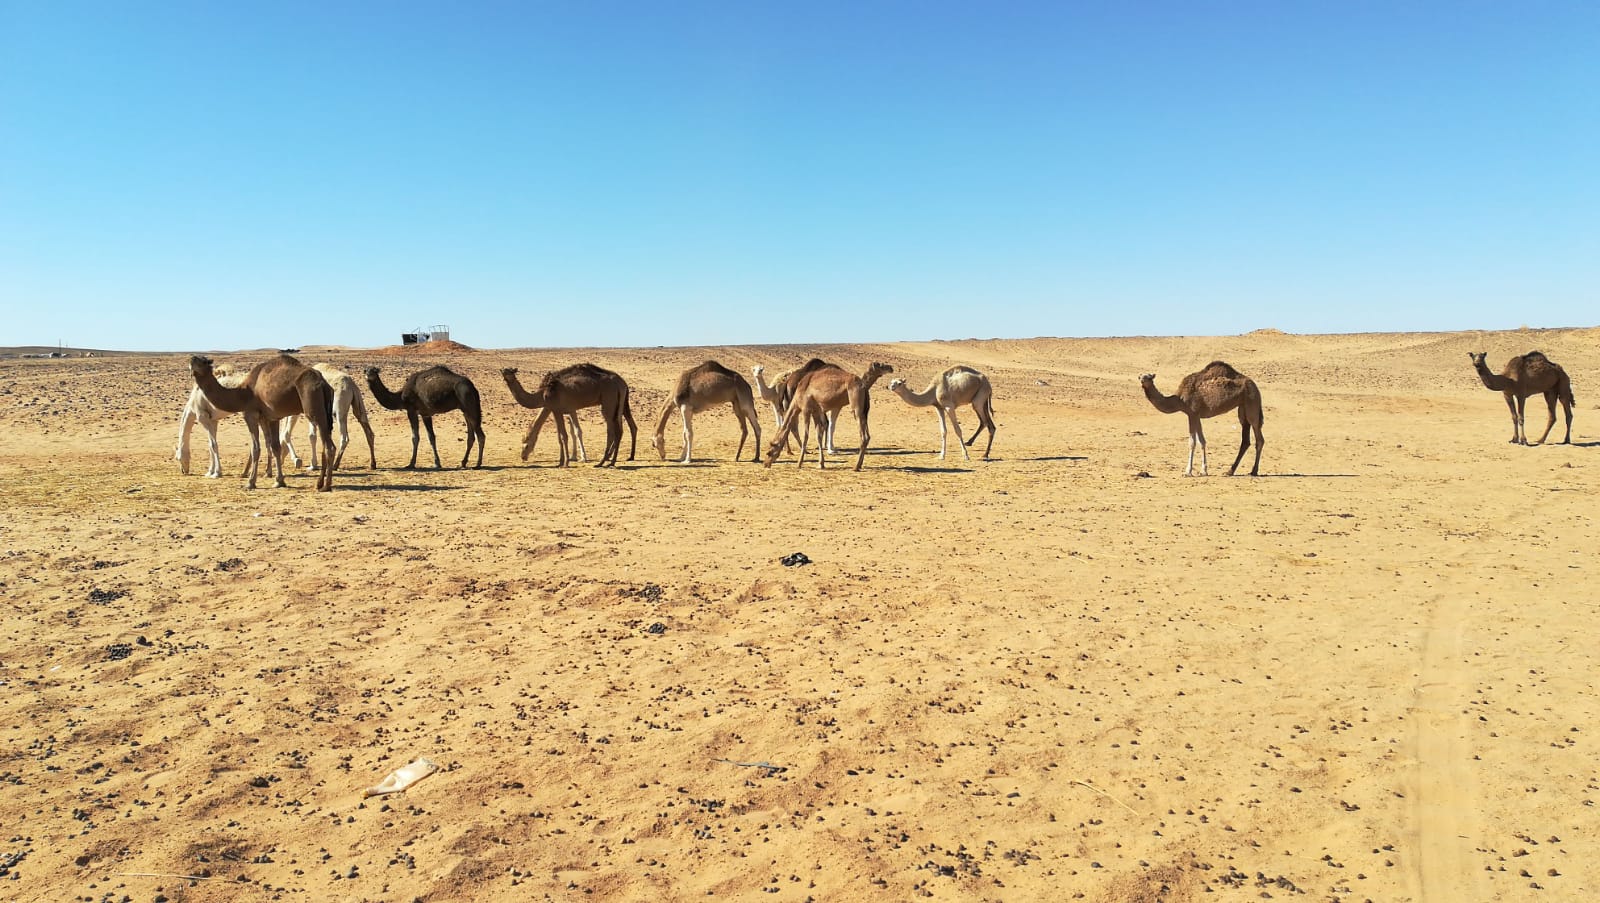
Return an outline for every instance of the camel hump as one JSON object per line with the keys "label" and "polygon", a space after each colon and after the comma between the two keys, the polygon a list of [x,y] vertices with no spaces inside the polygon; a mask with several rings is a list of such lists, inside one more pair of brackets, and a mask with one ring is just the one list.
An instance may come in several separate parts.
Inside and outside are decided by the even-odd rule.
{"label": "camel hump", "polygon": [[1237,370],[1227,363],[1219,360],[1216,360],[1209,363],[1202,371],[1210,375],[1219,375],[1230,379],[1242,376]]}
{"label": "camel hump", "polygon": [[1549,363],[1549,359],[1541,352],[1536,350],[1532,350],[1523,355],[1523,360],[1527,363]]}

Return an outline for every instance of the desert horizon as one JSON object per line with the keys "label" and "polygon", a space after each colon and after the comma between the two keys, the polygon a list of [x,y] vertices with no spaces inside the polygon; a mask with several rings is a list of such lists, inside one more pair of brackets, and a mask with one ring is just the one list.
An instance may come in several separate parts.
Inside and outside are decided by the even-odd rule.
{"label": "desert horizon", "polygon": [[[406,416],[368,401],[378,469],[356,424],[330,494],[292,466],[287,488],[246,490],[239,473],[250,442],[240,416],[220,422],[222,478],[205,478],[206,435],[195,429],[189,476],[173,460],[179,413],[193,385],[184,351],[0,359],[0,585],[13,613],[0,661],[5,754],[0,764],[0,898],[23,900],[719,898],[1185,901],[1266,898],[1365,901],[1584,899],[1598,892],[1594,562],[1600,433],[1600,327],[1497,331],[1299,335],[1266,328],[1234,336],[933,340],[920,342],[566,349],[402,346],[300,348],[303,361],[379,368],[390,388],[427,365],[444,363],[477,383],[487,438],[483,469],[457,468],[466,438],[459,412],[435,418],[441,468],[400,469],[412,452]],[[649,443],[678,373],[706,359],[774,375],[818,354],[855,372],[878,360],[919,392],[946,366],[975,366],[994,383],[993,459],[939,452],[937,415],[874,385],[865,469],[853,473],[856,421],[845,413],[827,469],[732,460],[740,431],[726,406],[695,415],[694,461],[678,465],[682,429],[672,415],[661,461]],[[524,463],[520,439],[535,415],[510,398],[500,368],[531,375],[589,360],[626,378],[640,435],[615,468],[556,467],[552,428]],[[1258,384],[1264,413],[1261,477],[1224,476],[1239,445],[1234,413],[1205,420],[1210,477],[1185,477],[1186,419],[1151,407],[1137,378],[1152,371],[1163,393],[1212,360],[1225,360]],[[1515,446],[1505,400],[1480,382],[1466,353],[1487,351],[1490,369],[1535,348],[1566,369],[1576,398],[1570,445],[1559,414],[1546,446]],[[390,772],[424,756],[440,769],[400,794],[363,798]],[[591,463],[605,430],[593,409],[580,416]],[[218,363],[257,364],[276,350],[215,352]],[[757,399],[763,451],[774,430],[772,408]],[[1545,403],[1528,400],[1528,432],[1544,432]]]}

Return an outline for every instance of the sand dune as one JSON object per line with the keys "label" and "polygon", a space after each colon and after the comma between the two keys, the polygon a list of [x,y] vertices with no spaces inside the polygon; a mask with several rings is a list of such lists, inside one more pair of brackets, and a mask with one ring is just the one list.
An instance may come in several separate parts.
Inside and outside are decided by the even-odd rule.
{"label": "sand dune", "polygon": [[[399,471],[411,452],[405,415],[374,408],[380,470],[341,470],[329,496],[300,474],[282,491],[179,474],[171,452],[190,377],[180,354],[0,361],[0,588],[10,613],[0,654],[0,898],[23,900],[969,899],[974,900],[1577,900],[1599,895],[1595,553],[1600,546],[1600,329],[1500,333],[1001,340],[829,346],[420,352],[331,351],[319,356],[352,370],[376,363],[391,386],[431,362],[470,374],[485,398],[486,468]],[[679,371],[711,356],[738,371],[787,369],[815,353],[855,368],[882,359],[917,389],[953,362],[984,368],[995,384],[995,460],[937,459],[936,417],[876,388],[865,471],[732,462],[738,427],[725,411],[698,416],[694,464],[659,463],[641,435],[636,462],[558,470],[549,433],[526,465],[516,455],[531,414],[514,403],[497,375],[591,360],[628,378],[639,427],[648,434]],[[1213,477],[1184,479],[1185,423],[1149,407],[1136,376],[1153,370],[1162,388],[1218,357],[1256,379],[1265,398],[1264,478],[1224,478],[1239,428],[1231,415],[1208,422]],[[1492,366],[1537,347],[1570,372],[1578,401],[1572,446],[1513,447],[1505,403],[1477,382],[1465,352],[1487,350]],[[442,769],[402,794],[363,800],[362,791],[422,755]],[[248,440],[237,416],[222,424],[225,468],[237,474]],[[458,461],[465,432],[455,413],[437,419],[440,457]],[[604,432],[591,412],[585,434],[597,458]],[[1527,417],[1536,436],[1546,417],[1537,398]]]}

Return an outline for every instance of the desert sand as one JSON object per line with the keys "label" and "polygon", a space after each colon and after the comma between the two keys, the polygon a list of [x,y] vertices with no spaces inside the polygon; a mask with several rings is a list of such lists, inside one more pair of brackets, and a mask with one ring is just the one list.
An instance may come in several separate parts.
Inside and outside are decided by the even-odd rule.
{"label": "desert sand", "polygon": [[[1580,900],[1600,895],[1600,695],[1596,695],[1600,450],[1600,329],[1488,333],[954,341],[878,345],[559,350],[334,350],[305,359],[381,368],[391,388],[425,365],[443,362],[475,379],[485,404],[485,468],[457,470],[465,436],[458,413],[437,419],[442,469],[399,470],[411,453],[405,415],[374,408],[378,471],[357,430],[331,494],[315,494],[311,475],[248,492],[237,475],[248,443],[238,416],[221,424],[225,478],[206,480],[203,433],[188,477],[172,461],[178,413],[191,383],[183,354],[0,361],[0,591],[7,613],[0,669],[0,900],[704,900]],[[648,440],[678,372],[707,358],[776,374],[815,353],[857,369],[881,359],[918,390],[955,362],[990,374],[999,424],[993,460],[939,459],[936,416],[875,387],[866,469],[734,462],[737,426],[727,409],[698,416],[694,463],[660,462]],[[531,413],[512,402],[498,369],[532,374],[585,359],[620,372],[633,386],[637,460],[557,470],[552,430],[525,464],[517,455]],[[1152,409],[1136,379],[1152,370],[1162,391],[1218,357],[1255,379],[1265,400],[1263,477],[1224,477],[1239,440],[1234,415],[1207,421],[1211,477],[1184,478],[1185,421]],[[1569,371],[1578,401],[1571,445],[1513,446],[1506,404],[1475,377],[1466,352],[1487,350],[1491,367],[1536,347]],[[442,768],[401,794],[363,799],[363,790],[420,756]],[[593,411],[583,419],[592,461],[605,435]],[[1547,418],[1536,398],[1527,418],[1536,437]],[[838,428],[841,453],[857,436],[850,417]],[[670,457],[682,446],[676,417],[666,431]],[[266,353],[216,355],[246,365]]]}

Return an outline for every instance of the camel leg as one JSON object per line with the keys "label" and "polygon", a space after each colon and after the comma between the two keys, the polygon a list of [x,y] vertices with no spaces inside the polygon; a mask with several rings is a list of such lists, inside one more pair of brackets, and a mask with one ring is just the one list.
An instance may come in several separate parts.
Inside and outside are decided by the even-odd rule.
{"label": "camel leg", "polygon": [[1547,438],[1556,421],[1556,414],[1557,394],[1556,389],[1553,388],[1544,393],[1548,408],[1548,418],[1547,425],[1542,436],[1538,443],[1533,443],[1540,445],[1544,444]]}
{"label": "camel leg", "polygon": [[862,469],[864,458],[870,439],[866,407],[864,403],[858,407],[859,415],[860,444],[858,450],[857,462],[854,469],[858,472]]}
{"label": "camel leg", "polygon": [[190,437],[193,427],[198,419],[192,408],[187,405],[180,416],[180,426],[178,440],[175,450],[175,459],[179,462],[181,474],[188,475],[190,467]]}
{"label": "camel leg", "polygon": [[337,427],[339,439],[337,447],[337,454],[333,464],[335,469],[342,465],[342,459],[349,441],[349,433],[348,424],[350,411],[348,405],[336,411]]}
{"label": "camel leg", "polygon": [[[1233,476],[1243,456],[1250,446],[1251,442],[1250,436],[1251,424],[1241,408],[1239,419],[1241,427],[1241,445],[1235,460],[1229,470],[1228,475]],[[1256,475],[1253,469],[1252,475]]]}
{"label": "camel leg", "polygon": [[246,412],[246,422],[251,434],[251,445],[250,456],[245,469],[245,474],[248,478],[247,489],[255,489],[256,485],[261,447],[260,440],[260,420],[253,412]]}
{"label": "camel leg", "polygon": [[1569,387],[1561,400],[1564,411],[1565,419],[1565,436],[1561,444],[1570,444],[1571,440],[1570,433],[1573,415],[1572,411],[1573,405],[1573,401]]}
{"label": "camel leg", "polygon": [[419,415],[414,411],[407,410],[407,416],[409,421],[412,439],[413,448],[410,462],[406,465],[405,469],[415,469],[419,443]]}
{"label": "camel leg", "polygon": [[1513,436],[1510,441],[1513,444],[1521,444],[1523,440],[1517,406],[1517,399],[1509,392],[1505,392],[1504,397],[1509,409],[1513,425]]}
{"label": "camel leg", "polygon": [[[742,449],[747,437],[748,429],[745,411],[741,409],[736,401],[732,406],[741,430],[741,435],[738,447],[736,450],[735,461],[736,463],[742,455]],[[756,445],[759,446],[759,435],[758,433]]]}
{"label": "camel leg", "polygon": [[221,468],[220,451],[217,436],[217,420],[211,420],[202,424],[207,431],[210,460],[210,465],[206,477],[219,478],[222,474]]}
{"label": "camel leg", "polygon": [[557,431],[558,445],[558,467],[566,467],[570,463],[569,438],[562,415],[558,415],[554,418]]}
{"label": "camel leg", "polygon": [[620,445],[623,426],[622,409],[625,399],[619,399],[608,409],[602,405],[602,413],[606,423],[607,438],[605,452],[601,462],[596,466],[604,466],[609,462],[610,466],[615,467],[620,456]]}
{"label": "camel leg", "polygon": [[837,411],[826,413],[826,445],[829,453],[838,454],[834,442],[834,437],[837,415]]}
{"label": "camel leg", "polygon": [[683,404],[679,406],[682,423],[684,450],[683,456],[679,463],[687,464],[692,462],[692,443],[693,439],[692,414],[689,404]]}
{"label": "camel leg", "polygon": [[1201,476],[1208,476],[1206,449],[1206,444],[1199,418],[1191,415],[1190,420],[1190,447],[1189,462],[1185,472],[1185,476],[1192,476],[1194,453],[1198,445],[1200,453],[1202,467]]}
{"label": "camel leg", "polygon": [[949,420],[950,426],[957,436],[958,446],[963,452],[964,461],[970,461],[970,455],[967,449],[967,445],[962,440],[962,431],[956,416],[956,412],[955,408],[951,408],[947,413]]}
{"label": "camel leg", "polygon": [[548,408],[544,408],[526,433],[521,454],[521,460],[527,461],[534,449],[542,426],[549,414]]}
{"label": "camel leg", "polygon": [[276,465],[275,488],[285,488],[287,484],[284,478],[283,457],[283,448],[279,433],[280,421],[264,420],[262,424],[262,432],[265,438],[266,450],[270,460]]}
{"label": "camel leg", "polygon": [[973,406],[976,415],[980,421],[980,426],[964,444],[971,446],[980,433],[987,427],[989,437],[983,457],[984,461],[989,459],[995,432],[992,409],[989,403],[989,399],[986,395],[982,400],[975,399]]}
{"label": "camel leg", "polygon": [[761,423],[758,410],[752,403],[745,412],[745,416],[754,435],[752,463],[760,460],[760,447],[762,436]]}
{"label": "camel leg", "polygon": [[421,420],[428,436],[435,461],[436,470],[442,470],[442,463],[437,452],[435,431],[431,416],[422,416]]}
{"label": "camel leg", "polygon": [[[486,434],[483,429],[481,415],[468,424],[470,433],[476,436],[478,454],[474,465],[475,469],[481,469],[483,462],[483,457],[486,445]],[[465,456],[461,467],[465,468]]]}
{"label": "camel leg", "polygon": [[300,468],[303,464],[302,460],[292,443],[292,431],[298,420],[299,415],[290,415],[286,420],[280,421],[276,433],[280,439],[280,443],[287,451],[295,467]]}
{"label": "camel leg", "polygon": [[578,417],[575,412],[567,416],[569,416],[572,431],[573,441],[576,447],[577,458],[580,463],[587,463],[587,457]]}
{"label": "camel leg", "polygon": [[[809,441],[809,436],[812,425],[812,420],[803,413],[797,412],[796,416],[803,418],[802,428],[800,438],[800,445],[799,458],[797,463],[797,467],[803,467],[803,463],[808,449]],[[819,453],[821,443],[819,441]]]}

